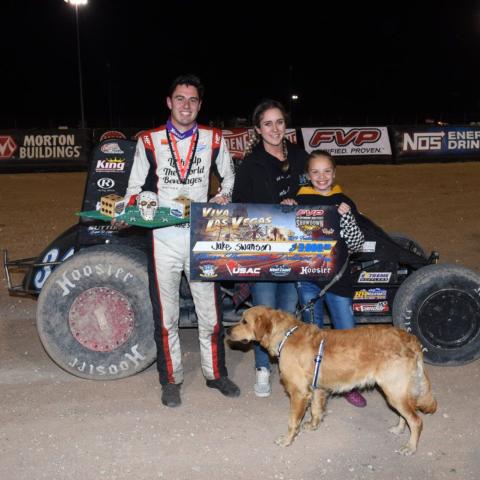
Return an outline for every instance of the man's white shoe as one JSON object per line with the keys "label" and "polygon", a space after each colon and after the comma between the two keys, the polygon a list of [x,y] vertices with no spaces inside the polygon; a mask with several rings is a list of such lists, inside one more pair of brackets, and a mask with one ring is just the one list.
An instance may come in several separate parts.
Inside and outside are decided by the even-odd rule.
{"label": "man's white shoe", "polygon": [[257,397],[266,397],[270,396],[271,392],[270,379],[270,370],[264,367],[259,367],[261,368],[256,368],[256,382],[254,386],[254,392]]}

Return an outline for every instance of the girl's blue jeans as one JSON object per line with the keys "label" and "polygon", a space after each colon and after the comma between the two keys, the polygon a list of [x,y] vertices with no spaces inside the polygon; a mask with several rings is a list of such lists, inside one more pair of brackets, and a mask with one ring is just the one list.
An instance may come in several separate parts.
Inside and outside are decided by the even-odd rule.
{"label": "girl's blue jeans", "polygon": [[[302,318],[305,323],[313,323],[322,328],[323,326],[323,315],[324,303],[326,303],[328,308],[333,327],[337,329],[347,329],[354,328],[355,322],[352,307],[352,299],[327,292],[323,297],[315,303],[313,313],[313,322],[312,322],[310,309],[302,312]],[[321,287],[314,283],[310,282],[297,282],[297,288],[300,304],[303,307],[321,291]]]}

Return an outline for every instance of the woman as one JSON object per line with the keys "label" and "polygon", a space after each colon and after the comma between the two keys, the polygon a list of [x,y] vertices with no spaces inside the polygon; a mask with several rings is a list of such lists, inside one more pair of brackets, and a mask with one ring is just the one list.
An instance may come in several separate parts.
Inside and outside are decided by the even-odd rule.
{"label": "woman", "polygon": [[[280,102],[273,100],[265,100],[256,107],[253,114],[254,133],[246,150],[245,157],[237,173],[233,193],[233,202],[241,203],[296,204],[294,198],[305,177],[306,152],[286,139],[286,110]],[[294,282],[258,282],[250,284],[253,305],[263,305],[295,313],[298,298]],[[259,344],[255,344],[256,382],[254,388],[255,396],[266,397],[271,394],[270,377],[270,361],[268,353]]]}

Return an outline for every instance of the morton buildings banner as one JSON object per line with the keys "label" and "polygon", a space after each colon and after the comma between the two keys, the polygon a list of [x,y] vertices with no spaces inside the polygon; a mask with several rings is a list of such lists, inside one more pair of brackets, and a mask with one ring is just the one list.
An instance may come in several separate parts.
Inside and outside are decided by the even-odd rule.
{"label": "morton buildings banner", "polygon": [[51,129],[34,131],[22,130],[14,130],[0,131],[0,171],[21,170],[40,170],[44,168],[55,168],[59,166],[63,169],[76,169],[87,166],[90,147],[90,130],[82,129]]}
{"label": "morton buildings banner", "polygon": [[191,280],[216,281],[222,280],[243,281],[286,281],[299,280],[328,281],[340,270],[347,258],[347,252],[344,242],[339,240],[339,217],[336,206],[294,206],[255,204],[234,204],[220,205],[209,203],[191,203],[191,249],[190,276]]}

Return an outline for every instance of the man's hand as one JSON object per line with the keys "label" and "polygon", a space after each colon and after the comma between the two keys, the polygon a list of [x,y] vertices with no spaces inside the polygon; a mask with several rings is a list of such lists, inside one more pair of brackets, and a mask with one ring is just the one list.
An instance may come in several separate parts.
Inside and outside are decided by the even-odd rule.
{"label": "man's hand", "polygon": [[216,195],[209,200],[210,203],[214,203],[222,205],[225,205],[229,203],[229,202],[228,198],[224,195],[220,193]]}
{"label": "man's hand", "polygon": [[123,230],[123,229],[131,227],[131,225],[122,220],[120,221],[119,221],[114,218],[112,218],[111,223],[111,225],[115,227],[119,230]]}
{"label": "man's hand", "polygon": [[280,203],[283,205],[297,205],[297,203],[294,199],[290,198],[289,198],[282,200]]}

